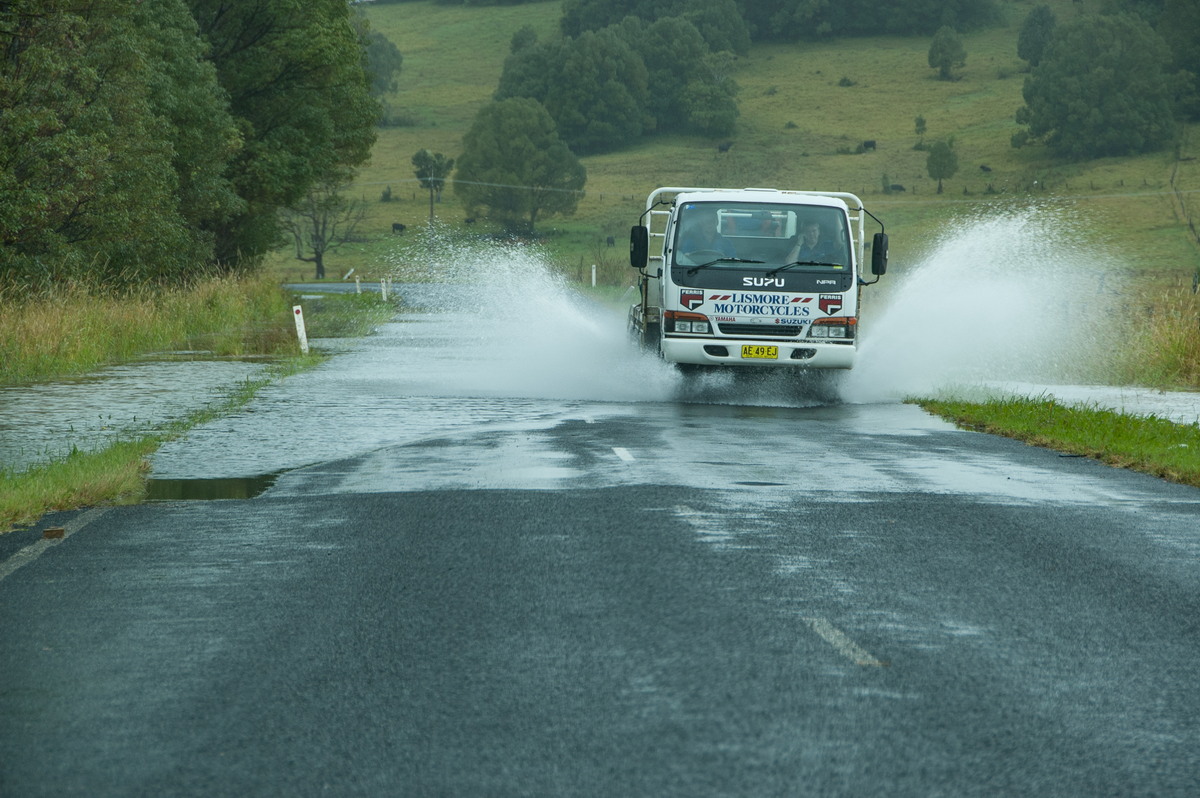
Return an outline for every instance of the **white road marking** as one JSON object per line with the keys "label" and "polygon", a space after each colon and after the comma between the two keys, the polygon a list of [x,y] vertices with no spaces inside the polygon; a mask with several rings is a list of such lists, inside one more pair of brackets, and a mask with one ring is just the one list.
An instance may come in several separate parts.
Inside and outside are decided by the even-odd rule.
{"label": "white road marking", "polygon": [[824,618],[804,618],[803,620],[823,639],[831,645],[840,654],[860,666],[884,667],[886,663],[877,659],[856,644],[848,637]]}
{"label": "white road marking", "polygon": [[60,544],[72,535],[107,512],[109,508],[96,508],[84,513],[64,526],[63,538],[54,539],[43,538],[19,550],[7,560],[0,564],[0,582],[20,568],[34,561],[49,548]]}
{"label": "white road marking", "polygon": [[614,453],[622,460],[628,462],[633,462],[635,459],[633,455],[626,449],[622,447],[613,447]]}

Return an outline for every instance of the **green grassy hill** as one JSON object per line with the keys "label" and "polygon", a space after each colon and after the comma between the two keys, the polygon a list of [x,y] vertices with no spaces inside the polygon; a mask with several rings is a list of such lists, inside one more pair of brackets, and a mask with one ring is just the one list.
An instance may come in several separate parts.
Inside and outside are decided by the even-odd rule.
{"label": "green grassy hill", "polygon": [[[582,275],[584,264],[599,263],[604,280],[621,285],[632,277],[625,264],[627,232],[648,192],[659,185],[750,186],[854,191],[889,226],[895,270],[919,256],[922,246],[959,215],[995,203],[1046,202],[1071,211],[1081,232],[1124,262],[1161,280],[1189,280],[1200,256],[1183,216],[1200,214],[1200,192],[1200,125],[1184,129],[1178,160],[1175,151],[1070,164],[1053,161],[1041,147],[1012,148],[1013,114],[1022,103],[1023,63],[1016,55],[1017,30],[1035,2],[1005,2],[1006,25],[963,37],[968,56],[959,81],[941,81],[927,64],[928,38],[870,38],[790,45],[759,45],[737,63],[741,117],[729,151],[719,153],[715,139],[671,136],[651,138],[631,149],[583,158],[589,176],[586,196],[574,218],[552,218],[539,225],[547,246],[566,273]],[[380,273],[380,256],[414,235],[429,219],[428,195],[417,186],[409,159],[423,147],[457,158],[463,133],[494,90],[514,31],[531,24],[543,38],[556,35],[561,0],[516,6],[477,7],[419,2],[371,6],[370,23],[395,43],[405,57],[399,90],[390,103],[406,125],[381,130],[371,163],[362,171],[354,192],[369,202],[369,215],[363,230],[369,242],[330,257],[331,274],[353,267],[366,274]],[[914,118],[927,120],[926,142],[953,136],[961,167],[940,196],[925,171],[926,152],[915,149]],[[1049,0],[1061,23],[1094,8],[1100,0]],[[449,189],[434,212],[441,223],[463,226],[463,210]],[[309,273],[308,265],[281,259],[279,265],[296,275]],[[393,221],[411,228],[404,238],[391,234]],[[863,140],[875,140],[876,150],[856,153]],[[905,186],[905,192],[884,193],[885,182]],[[389,185],[395,201],[378,201]],[[614,249],[603,245],[609,235],[617,240]]]}

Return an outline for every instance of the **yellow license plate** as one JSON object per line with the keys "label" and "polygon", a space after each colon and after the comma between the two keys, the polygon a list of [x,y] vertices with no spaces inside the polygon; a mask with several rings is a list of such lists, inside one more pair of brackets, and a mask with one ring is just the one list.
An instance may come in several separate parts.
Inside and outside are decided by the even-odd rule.
{"label": "yellow license plate", "polygon": [[741,355],[743,359],[778,359],[778,346],[765,346],[743,345]]}

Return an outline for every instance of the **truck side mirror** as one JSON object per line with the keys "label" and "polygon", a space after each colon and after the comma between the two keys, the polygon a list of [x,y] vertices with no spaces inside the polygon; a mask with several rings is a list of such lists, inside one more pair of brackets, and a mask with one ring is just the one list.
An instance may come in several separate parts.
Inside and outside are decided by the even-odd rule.
{"label": "truck side mirror", "polygon": [[888,253],[888,236],[884,233],[876,233],[873,237],[871,248],[872,252],[871,256],[872,260],[871,267],[872,275],[881,276],[885,274],[887,269]]}
{"label": "truck side mirror", "polygon": [[648,264],[649,244],[649,232],[647,226],[635,226],[631,228],[630,243],[630,266],[636,269],[644,270]]}

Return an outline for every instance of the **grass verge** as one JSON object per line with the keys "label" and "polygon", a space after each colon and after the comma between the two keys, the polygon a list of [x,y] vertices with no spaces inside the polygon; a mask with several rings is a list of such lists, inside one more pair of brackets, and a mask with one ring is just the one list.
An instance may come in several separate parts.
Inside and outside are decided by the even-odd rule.
{"label": "grass verge", "polygon": [[1183,425],[1155,416],[1139,416],[1093,407],[1064,406],[1047,397],[1012,397],[979,403],[954,400],[917,399],[913,401],[926,410],[949,420],[964,428],[1012,438],[1034,445],[1095,459],[1110,465],[1139,471],[1175,482],[1200,487],[1200,424]]}
{"label": "grass verge", "polygon": [[83,286],[71,286],[37,298],[0,296],[0,384],[13,384],[89,372],[108,364],[126,362],[152,352],[203,350],[221,356],[240,356],[250,354],[291,354],[297,350],[289,298],[272,277],[262,275],[249,278],[214,278],[182,288],[123,296],[106,295]]}

